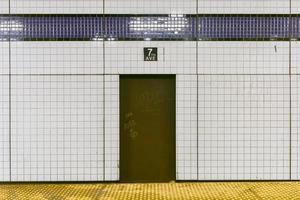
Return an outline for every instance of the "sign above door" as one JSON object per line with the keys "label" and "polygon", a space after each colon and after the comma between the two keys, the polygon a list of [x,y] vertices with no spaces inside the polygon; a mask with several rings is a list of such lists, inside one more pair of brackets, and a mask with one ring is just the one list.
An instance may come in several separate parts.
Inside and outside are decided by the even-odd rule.
{"label": "sign above door", "polygon": [[156,47],[145,47],[144,50],[144,61],[158,61],[158,52]]}

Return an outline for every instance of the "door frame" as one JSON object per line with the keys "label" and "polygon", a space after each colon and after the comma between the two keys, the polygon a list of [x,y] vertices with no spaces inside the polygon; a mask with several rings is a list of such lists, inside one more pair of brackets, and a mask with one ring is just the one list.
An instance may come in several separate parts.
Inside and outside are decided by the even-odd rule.
{"label": "door frame", "polygon": [[[117,182],[124,183],[121,179],[121,169],[122,165],[121,154],[121,133],[122,128],[121,123],[121,81],[122,77],[135,78],[155,78],[159,79],[164,78],[170,78],[174,79],[175,83],[174,92],[175,97],[174,100],[175,109],[174,107],[175,114],[174,119],[174,137],[172,142],[174,146],[173,149],[174,154],[173,158],[174,162],[174,171],[173,178],[174,176],[174,181],[177,181],[177,156],[176,152],[177,142],[176,136],[177,136],[176,132],[177,132],[176,128],[177,114],[177,100],[176,96],[177,96],[176,90],[177,90],[176,74],[119,74],[119,166],[118,164],[119,170],[119,181]],[[129,181],[125,183],[130,183]],[[131,182],[131,183],[135,183],[133,182]]]}

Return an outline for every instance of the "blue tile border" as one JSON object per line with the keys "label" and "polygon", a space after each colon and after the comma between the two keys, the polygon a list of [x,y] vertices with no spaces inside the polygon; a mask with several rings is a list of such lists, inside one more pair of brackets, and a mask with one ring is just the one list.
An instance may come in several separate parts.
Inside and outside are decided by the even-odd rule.
{"label": "blue tile border", "polygon": [[64,40],[86,40],[88,41],[107,40],[111,41],[116,40],[185,40],[189,41],[202,40],[206,41],[215,40],[288,40],[292,39],[296,40],[300,39],[300,16],[278,15],[0,15],[0,41],[23,41]]}

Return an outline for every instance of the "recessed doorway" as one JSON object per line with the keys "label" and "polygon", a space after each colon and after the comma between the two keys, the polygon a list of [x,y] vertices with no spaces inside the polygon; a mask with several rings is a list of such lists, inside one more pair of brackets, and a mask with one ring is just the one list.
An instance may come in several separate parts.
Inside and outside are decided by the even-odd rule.
{"label": "recessed doorway", "polygon": [[175,98],[176,94],[176,84],[175,75],[121,75],[120,78],[120,182],[167,182],[176,179],[175,154],[175,128],[176,102]]}

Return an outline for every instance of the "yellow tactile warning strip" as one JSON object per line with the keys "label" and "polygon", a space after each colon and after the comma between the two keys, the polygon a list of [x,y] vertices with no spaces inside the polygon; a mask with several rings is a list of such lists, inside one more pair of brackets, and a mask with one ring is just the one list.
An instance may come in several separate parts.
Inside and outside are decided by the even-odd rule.
{"label": "yellow tactile warning strip", "polygon": [[6,184],[0,185],[0,199],[6,199],[17,200],[19,199],[32,200],[94,200],[98,199],[103,200],[179,200],[217,199],[232,200],[236,199],[240,200],[255,199],[268,199],[275,200],[294,199],[300,200],[300,182],[225,182],[221,182],[213,183],[189,183],[135,184]]}

